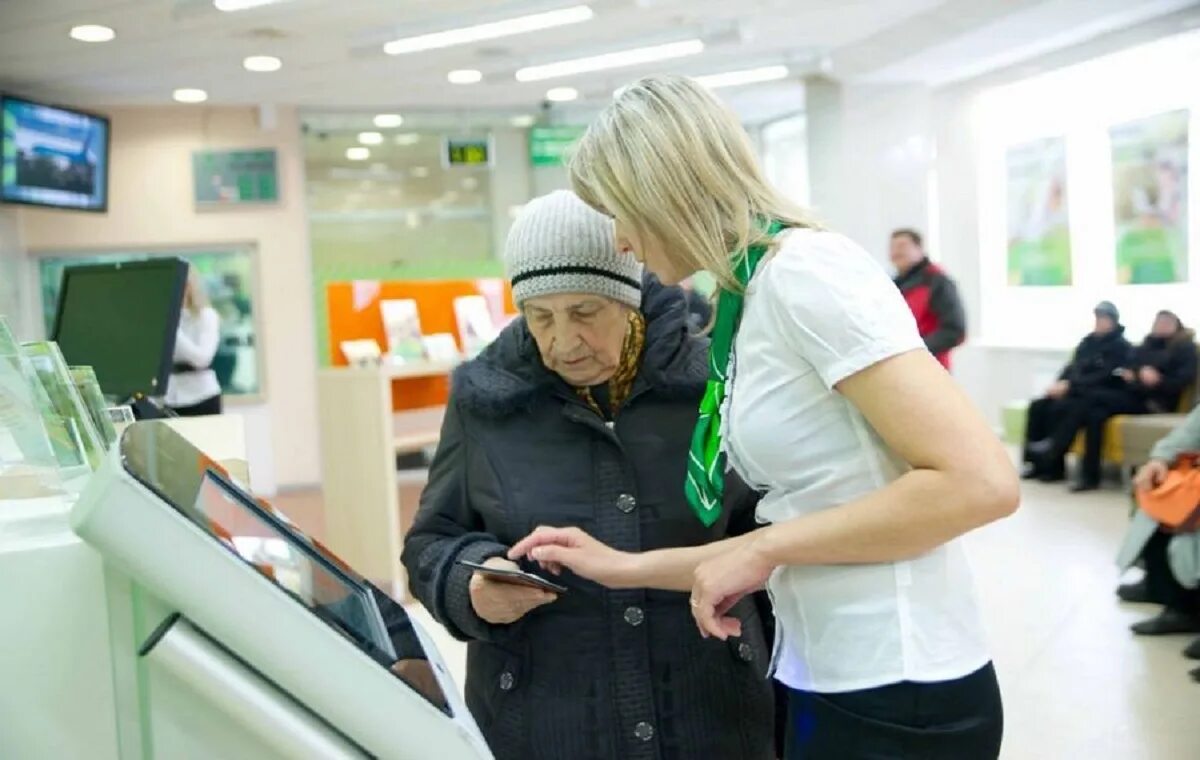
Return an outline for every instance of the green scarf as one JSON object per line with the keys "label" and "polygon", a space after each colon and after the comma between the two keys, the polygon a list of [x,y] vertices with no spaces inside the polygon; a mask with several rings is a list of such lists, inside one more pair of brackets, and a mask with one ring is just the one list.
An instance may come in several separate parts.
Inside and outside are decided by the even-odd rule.
{"label": "green scarf", "polygon": [[[737,292],[722,288],[719,294],[715,322],[712,330],[709,357],[709,377],[701,404],[689,454],[685,491],[688,502],[705,527],[715,524],[722,513],[726,456],[722,453],[721,416],[727,393],[726,374],[744,306],[744,291],[767,252],[767,244],[751,246],[741,255],[735,258],[735,276],[740,287]],[[772,221],[766,233],[773,238],[784,226],[778,221]]]}

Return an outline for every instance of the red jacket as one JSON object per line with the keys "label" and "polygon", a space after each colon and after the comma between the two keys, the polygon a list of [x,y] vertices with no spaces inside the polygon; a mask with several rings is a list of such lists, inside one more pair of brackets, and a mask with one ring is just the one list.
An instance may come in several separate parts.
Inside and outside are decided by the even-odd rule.
{"label": "red jacket", "polygon": [[945,368],[950,369],[950,351],[962,343],[966,336],[966,323],[965,314],[954,282],[940,267],[925,259],[906,274],[898,277],[895,281],[916,319],[919,332],[930,351]]}

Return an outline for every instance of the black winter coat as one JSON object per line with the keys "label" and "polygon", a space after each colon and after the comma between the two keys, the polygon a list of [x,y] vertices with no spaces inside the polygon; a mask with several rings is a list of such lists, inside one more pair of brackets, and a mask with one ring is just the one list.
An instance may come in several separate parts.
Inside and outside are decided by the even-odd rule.
{"label": "black winter coat", "polygon": [[1119,326],[1112,332],[1104,334],[1090,333],[1080,342],[1071,360],[1061,373],[1060,378],[1071,383],[1070,394],[1074,396],[1083,396],[1094,392],[1123,391],[1125,383],[1116,372],[1127,365],[1132,355],[1132,346],[1124,336],[1124,326]]}
{"label": "black winter coat", "polygon": [[1149,336],[1135,349],[1131,366],[1135,373],[1147,366],[1157,369],[1163,378],[1157,386],[1147,387],[1136,381],[1133,385],[1133,391],[1145,404],[1146,408],[1153,413],[1174,413],[1178,411],[1183,392],[1195,382],[1197,374],[1197,351],[1192,330],[1185,330],[1170,339]]}
{"label": "black winter coat", "polygon": [[687,336],[685,296],[647,277],[642,307],[647,323],[644,360],[630,397],[611,429],[557,376],[545,369],[523,319],[512,323],[482,356],[456,371],[442,436],[418,514],[406,540],[403,557],[413,593],[453,635],[469,641],[466,701],[498,760],[763,760],[774,757],[772,688],[765,675],[769,654],[758,607],[748,598],[732,611],[743,621],[744,637],[726,642],[699,637],[685,593],[646,590],[609,590],[566,572],[561,580],[570,591],[510,626],[491,626],[474,614],[467,589],[472,572],[455,564],[460,558],[478,562],[500,554],[539,525],[578,526],[612,547],[630,552],[700,544],[754,528],[752,493],[736,482],[729,490],[724,517],[706,529],[685,503],[683,485],[689,441],[706,378],[707,351],[704,342]]}

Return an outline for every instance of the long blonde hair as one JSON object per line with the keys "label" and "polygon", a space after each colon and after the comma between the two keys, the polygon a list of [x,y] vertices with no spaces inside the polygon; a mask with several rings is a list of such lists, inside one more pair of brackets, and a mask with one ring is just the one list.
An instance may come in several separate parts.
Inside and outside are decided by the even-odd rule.
{"label": "long blonde hair", "polygon": [[776,220],[793,227],[817,227],[806,210],[788,200],[767,184],[748,136],[733,112],[695,81],[681,76],[651,76],[629,85],[599,116],[575,147],[568,169],[574,191],[590,205],[632,226],[640,237],[660,242],[667,256],[691,270],[708,270],[725,289],[740,289],[734,273],[738,255],[749,246],[766,242],[763,220]]}
{"label": "long blonde hair", "polygon": [[200,272],[194,265],[189,264],[185,289],[184,307],[194,314],[198,314],[210,305],[210,300]]}

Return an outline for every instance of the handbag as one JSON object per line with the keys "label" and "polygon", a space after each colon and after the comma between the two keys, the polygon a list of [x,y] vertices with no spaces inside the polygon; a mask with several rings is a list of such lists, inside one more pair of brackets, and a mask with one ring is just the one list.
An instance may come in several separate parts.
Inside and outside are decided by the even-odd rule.
{"label": "handbag", "polygon": [[1137,492],[1137,506],[1160,524],[1176,532],[1190,532],[1200,528],[1200,469],[1197,465],[1199,454],[1187,454],[1179,457],[1160,486],[1152,490]]}

